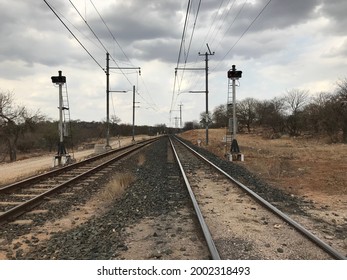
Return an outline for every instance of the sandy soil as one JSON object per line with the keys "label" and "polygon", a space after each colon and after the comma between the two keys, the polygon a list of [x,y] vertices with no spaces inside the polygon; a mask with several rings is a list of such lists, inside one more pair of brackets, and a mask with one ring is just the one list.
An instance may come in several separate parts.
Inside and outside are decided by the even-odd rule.
{"label": "sandy soil", "polygon": [[[272,140],[264,139],[260,134],[240,134],[237,137],[241,152],[244,154],[245,161],[236,163],[244,166],[257,175],[268,182],[283,189],[292,194],[302,196],[323,204],[344,206],[347,214],[347,144],[325,144],[316,139],[305,139],[284,137]],[[229,151],[222,139],[225,134],[225,129],[209,129],[209,146],[205,148],[222,157]],[[182,137],[187,139],[196,144],[199,138],[204,144],[205,138],[205,130],[194,130],[182,134]]]}
{"label": "sandy soil", "polygon": [[[305,210],[311,215],[310,219],[298,215],[292,217],[308,229],[316,232],[317,236],[329,242],[335,236],[339,238],[339,246],[347,250],[347,234],[345,230],[347,224],[347,144],[326,144],[319,139],[308,139],[283,137],[279,139],[265,139],[259,134],[240,134],[237,138],[240,149],[244,156],[244,161],[235,163],[242,165],[262,179],[272,185],[285,191],[293,196],[301,197],[312,203],[311,207]],[[229,149],[223,141],[226,129],[209,129],[209,145],[205,147],[205,130],[197,130],[185,132],[181,136],[195,144],[201,141],[203,147],[224,158]]]}
{"label": "sandy soil", "polygon": [[[0,186],[16,181],[16,180],[28,177],[51,169],[53,165],[53,161],[54,153],[45,155],[25,159],[10,163],[6,163],[0,164]],[[110,144],[112,148],[116,148],[130,144],[132,140],[132,137],[126,137],[118,139],[111,139]],[[71,155],[78,161],[80,161],[94,153],[94,149],[84,150],[75,152]],[[136,140],[140,140],[144,139],[149,136],[136,136]]]}

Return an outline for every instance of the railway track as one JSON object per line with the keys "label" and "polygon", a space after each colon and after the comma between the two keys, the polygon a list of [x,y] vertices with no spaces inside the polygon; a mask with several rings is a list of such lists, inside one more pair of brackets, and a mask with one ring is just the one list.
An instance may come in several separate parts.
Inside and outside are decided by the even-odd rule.
{"label": "railway track", "polygon": [[[189,192],[191,197],[213,259],[242,259],[246,258],[265,259],[347,259],[343,255],[310,232],[251,190],[178,139],[170,140]],[[275,253],[272,246],[276,246]]]}
{"label": "railway track", "polygon": [[[37,209],[49,209],[50,215],[41,223],[37,217],[34,223],[26,226],[9,223],[0,228],[0,259],[165,259],[335,259],[346,258],[337,252],[326,252],[305,237],[284,220],[259,204],[258,200],[251,197],[227,178],[220,171],[216,172],[190,152],[176,140],[172,140],[181,165],[185,172],[185,179],[181,175],[181,171],[174,156],[170,141],[165,136],[156,143],[128,157],[94,173],[83,181],[71,182],[67,188],[52,199],[62,199],[57,208],[50,199]],[[112,176],[129,173],[135,179],[126,188],[122,195],[107,201],[100,201],[100,194],[105,188],[105,181],[94,178],[98,173],[99,178]],[[204,220],[206,230],[202,231],[198,220]],[[196,198],[196,202],[191,202],[188,193],[192,192]],[[192,205],[196,204],[201,213],[196,215]],[[187,191],[184,181],[189,182],[192,191]],[[69,195],[75,188],[78,194],[70,198]],[[87,181],[94,181],[91,185],[87,186]],[[91,195],[81,196],[89,191]]]}
{"label": "railway track", "polygon": [[107,170],[103,171],[100,171],[120,159],[134,152],[157,140],[155,139],[151,139],[134,144],[92,157],[86,160],[57,169],[51,171],[41,175],[35,176],[29,178],[0,188],[0,224],[4,224],[29,211],[34,207],[39,204],[53,194],[59,192],[67,186],[89,177],[92,181],[96,179],[91,176],[99,171],[97,176],[103,176]]}

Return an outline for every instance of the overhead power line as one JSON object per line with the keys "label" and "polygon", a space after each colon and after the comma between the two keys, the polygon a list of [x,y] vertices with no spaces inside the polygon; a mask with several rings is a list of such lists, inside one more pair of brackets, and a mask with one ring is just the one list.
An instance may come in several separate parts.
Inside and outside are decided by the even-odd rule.
{"label": "overhead power line", "polygon": [[[188,27],[189,17],[191,12],[192,6],[192,2],[194,1],[188,0],[188,2],[185,19],[181,40],[178,56],[176,67],[176,69],[177,69],[181,60],[182,52],[183,48],[185,48],[185,45],[184,45]],[[189,53],[196,24],[198,15],[200,10],[201,0],[200,0],[198,5],[192,33],[191,32],[191,37],[189,41],[189,44],[187,53],[185,53],[184,63],[186,63],[183,65],[186,65],[188,58]],[[171,104],[170,109],[170,113],[175,103],[175,97],[176,87],[178,80],[177,75],[177,71],[175,71],[174,83],[173,88]],[[183,72],[182,74],[181,81],[178,85],[178,87],[180,87],[183,79]]]}
{"label": "overhead power line", "polygon": [[71,0],[69,0],[70,3],[76,11],[87,26],[101,45],[104,48],[105,52],[108,52],[106,48],[99,38],[88,23],[87,22],[83,16],[81,14],[74,4],[73,4]]}
{"label": "overhead power line", "polygon": [[50,9],[59,20],[70,33],[81,46],[87,53],[95,62],[105,73],[105,70],[101,65],[94,57],[86,48],[79,40],[75,35],[63,21],[55,11],[49,3],[45,0],[43,0]]}
{"label": "overhead power line", "polygon": [[249,30],[255,22],[260,16],[264,11],[270,3],[273,0],[269,0],[266,4],[258,14],[249,25],[235,42],[233,45],[222,58],[220,61],[213,69],[214,70],[219,66],[226,57],[234,48],[243,37]]}
{"label": "overhead power line", "polygon": [[130,62],[130,64],[134,66],[127,55],[125,53],[123,49],[116,38],[115,37],[108,26],[103,18],[94,4],[92,0],[90,0],[91,3],[95,10],[99,16],[101,20],[104,24],[111,36],[118,46],[126,59]]}
{"label": "overhead power line", "polygon": [[196,24],[198,16],[200,9],[201,4],[201,0],[199,0],[199,1],[196,13],[194,22],[193,27],[190,38],[187,51],[185,55],[184,64],[183,68],[184,68],[182,72],[181,79],[178,85],[178,92],[180,91],[184,75],[187,62],[189,55],[190,50],[194,33],[196,26]]}
{"label": "overhead power line", "polygon": [[[69,0],[70,4],[72,5],[83,21],[87,26],[92,33],[99,42],[107,54],[109,52],[105,46],[101,41],[97,35],[91,27],[84,18],[76,7],[72,2],[73,1]],[[111,58],[120,70],[123,75],[127,80],[131,86],[133,85],[127,76],[119,66],[114,58],[110,55]]]}

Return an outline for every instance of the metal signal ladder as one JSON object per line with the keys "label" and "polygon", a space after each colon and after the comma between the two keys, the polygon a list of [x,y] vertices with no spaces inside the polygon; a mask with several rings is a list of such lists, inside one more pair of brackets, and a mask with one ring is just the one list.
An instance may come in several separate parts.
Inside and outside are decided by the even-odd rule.
{"label": "metal signal ladder", "polygon": [[62,94],[62,105],[63,119],[63,136],[66,137],[70,138],[72,146],[72,154],[74,153],[73,151],[73,147],[72,138],[70,116],[69,101],[68,94],[67,85],[65,82],[65,87],[63,87]]}

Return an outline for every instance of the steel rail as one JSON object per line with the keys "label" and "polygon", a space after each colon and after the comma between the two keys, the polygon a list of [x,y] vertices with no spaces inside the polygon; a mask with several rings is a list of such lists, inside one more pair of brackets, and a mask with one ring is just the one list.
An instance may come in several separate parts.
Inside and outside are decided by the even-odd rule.
{"label": "steel rail", "polygon": [[68,180],[43,193],[8,210],[0,214],[0,224],[1,224],[14,217],[16,217],[26,212],[27,210],[32,208],[46,197],[60,190],[70,184],[82,178],[90,175],[96,172],[106,166],[144,147],[159,139],[152,139],[152,141],[146,141],[143,143],[137,145],[133,145],[133,149],[124,152],[111,159],[108,160]]}
{"label": "steel rail", "polygon": [[339,252],[313,234],[301,225],[292,219],[270,203],[264,199],[256,193],[240,182],[231,176],[226,172],[193,149],[178,138],[176,136],[175,139],[181,143],[196,156],[204,161],[213,167],[225,176],[239,187],[250,195],[286,222],[291,225],[302,234],[316,244],[326,252],[336,259],[339,260],[347,260],[347,257],[343,255]]}
{"label": "steel rail", "polygon": [[179,158],[172,141],[171,138],[169,138],[171,145],[173,151],[177,162],[181,171],[181,173],[183,177],[193,205],[194,209],[196,213],[201,227],[206,241],[213,260],[220,260],[220,257],[217,249],[213,240],[209,229],[204,219],[196,199],[191,187]]}
{"label": "steel rail", "polygon": [[17,188],[20,188],[28,184],[34,183],[45,178],[48,178],[49,176],[53,176],[76,168],[111,155],[132,147],[135,145],[140,145],[148,142],[150,143],[156,139],[148,139],[143,141],[128,145],[117,149],[111,150],[106,152],[89,158],[82,161],[64,166],[58,169],[55,169],[47,172],[43,174],[32,176],[17,182],[15,182],[11,184],[0,187],[0,194],[8,192],[13,190]]}

